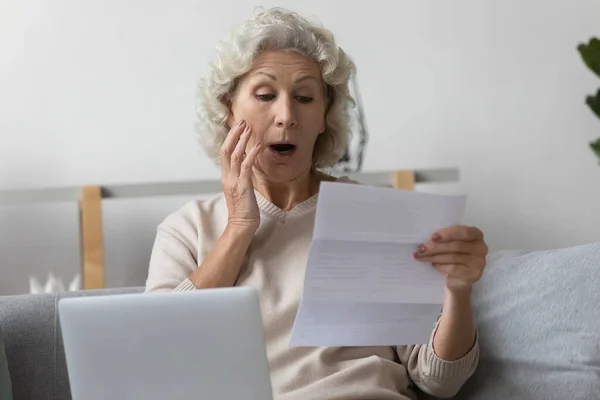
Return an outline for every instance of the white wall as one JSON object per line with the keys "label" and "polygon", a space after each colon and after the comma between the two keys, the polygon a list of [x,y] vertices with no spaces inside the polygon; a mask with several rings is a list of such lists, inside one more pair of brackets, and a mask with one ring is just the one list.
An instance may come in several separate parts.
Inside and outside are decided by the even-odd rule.
{"label": "white wall", "polygon": [[[288,1],[274,2],[317,17],[337,34],[340,43],[357,63],[370,136],[364,170],[449,167],[460,167],[462,181],[458,186],[427,187],[422,190],[461,192],[471,195],[465,222],[480,226],[486,233],[492,249],[559,247],[600,240],[600,168],[588,147],[588,142],[600,135],[600,123],[585,106],[582,99],[600,86],[600,81],[585,69],[575,49],[578,43],[600,33],[600,1],[529,0],[379,1],[347,3],[331,0]],[[214,50],[214,44],[229,27],[249,16],[256,4],[273,4],[238,0],[209,5],[209,1],[92,0],[0,0],[0,189],[216,178],[219,172],[201,152],[194,135],[194,88]],[[124,237],[111,238],[110,243],[123,243]],[[108,227],[117,237],[120,229]]]}

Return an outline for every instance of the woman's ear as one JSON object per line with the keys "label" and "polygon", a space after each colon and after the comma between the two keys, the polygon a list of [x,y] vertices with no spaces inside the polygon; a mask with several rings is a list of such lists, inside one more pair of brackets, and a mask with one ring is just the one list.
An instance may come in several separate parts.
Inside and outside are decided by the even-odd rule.
{"label": "woman's ear", "polygon": [[319,136],[320,135],[324,133],[326,129],[325,122],[323,122],[323,125],[319,132]]}
{"label": "woman's ear", "polygon": [[228,115],[227,118],[226,123],[229,129],[235,124],[235,117],[232,110],[232,106],[231,97],[229,93],[227,93],[222,97],[221,101],[223,105],[227,108]]}
{"label": "woman's ear", "polygon": [[228,114],[227,121],[226,123],[229,129],[235,125],[235,118],[232,112],[229,110]]}
{"label": "woman's ear", "polygon": [[322,120],[322,125],[319,132],[319,135],[324,133],[326,131],[327,123],[326,123],[328,115],[333,105],[334,101],[334,93],[332,89],[329,85],[325,85],[325,96],[326,102],[325,111]]}
{"label": "woman's ear", "polygon": [[323,134],[325,131],[327,126],[326,121],[328,114],[328,110],[326,110],[326,111],[324,114],[322,119],[321,120],[321,125],[319,129],[319,135]]}

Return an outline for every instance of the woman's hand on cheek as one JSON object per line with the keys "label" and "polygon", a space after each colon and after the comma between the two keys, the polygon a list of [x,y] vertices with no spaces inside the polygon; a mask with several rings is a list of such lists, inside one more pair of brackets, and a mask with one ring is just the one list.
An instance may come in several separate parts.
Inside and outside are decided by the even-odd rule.
{"label": "woman's hand on cheek", "polygon": [[431,240],[418,246],[414,255],[417,260],[432,264],[437,270],[446,275],[446,286],[449,290],[454,292],[470,290],[471,286],[482,277],[486,264],[486,257],[488,253],[488,247],[485,242],[483,232],[477,228],[465,226],[453,226],[439,231],[433,234]]}
{"label": "woman's hand on cheek", "polygon": [[253,164],[263,144],[257,143],[248,150],[248,144],[252,135],[252,129],[242,120],[236,124],[230,131],[220,150],[221,174],[221,180],[229,214],[228,225],[251,231],[257,230],[260,221],[260,215],[251,178]]}

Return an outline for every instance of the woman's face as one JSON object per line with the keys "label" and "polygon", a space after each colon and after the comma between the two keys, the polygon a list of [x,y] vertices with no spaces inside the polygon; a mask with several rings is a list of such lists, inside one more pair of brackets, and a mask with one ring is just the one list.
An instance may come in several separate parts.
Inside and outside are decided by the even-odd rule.
{"label": "woman's face", "polygon": [[326,100],[324,94],[324,86],[318,64],[314,60],[292,52],[273,51],[263,53],[256,59],[252,70],[241,79],[236,92],[231,102],[231,114],[228,122],[230,127],[243,118],[253,131],[247,149],[247,153],[259,140],[265,147],[256,158],[255,168],[271,182],[289,182],[309,170],[312,165],[312,157],[314,145],[317,138],[325,129],[325,120]]}

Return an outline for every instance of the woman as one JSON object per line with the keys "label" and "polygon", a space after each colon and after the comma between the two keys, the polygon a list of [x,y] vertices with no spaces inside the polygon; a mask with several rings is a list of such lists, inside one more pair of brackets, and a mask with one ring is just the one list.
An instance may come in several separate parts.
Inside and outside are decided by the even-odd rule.
{"label": "woman", "polygon": [[201,107],[199,129],[208,153],[220,163],[223,192],[209,199],[190,203],[166,218],[159,226],[150,262],[147,291],[178,291],[244,285],[256,287],[259,293],[275,399],[400,399],[415,398],[415,386],[435,396],[446,397],[453,396],[473,372],[478,362],[478,347],[470,300],[471,285],[482,275],[487,248],[480,230],[469,227],[443,227],[415,251],[415,257],[436,267],[446,278],[446,295],[442,314],[428,344],[413,346],[333,348],[288,348],[288,341],[300,300],[320,181],[335,180],[317,169],[333,165],[342,154],[348,140],[349,79],[354,70],[353,64],[336,44],[330,32],[282,9],[270,9],[257,15],[234,30],[231,37],[219,46],[217,59],[210,66],[200,88]]}

